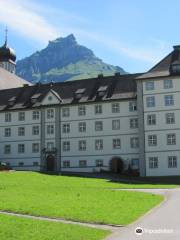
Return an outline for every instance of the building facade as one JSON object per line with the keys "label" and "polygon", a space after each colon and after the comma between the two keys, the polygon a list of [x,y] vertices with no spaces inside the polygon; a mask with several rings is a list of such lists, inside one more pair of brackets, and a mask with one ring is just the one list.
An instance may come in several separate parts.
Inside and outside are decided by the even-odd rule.
{"label": "building facade", "polygon": [[0,90],[0,162],[4,162],[16,170],[86,172],[97,172],[110,169],[110,162],[113,157],[120,157],[126,165],[139,170],[141,176],[155,176],[180,175],[180,109],[179,105],[180,97],[180,46],[175,46],[172,52],[154,67],[144,74],[131,74],[123,75],[117,74],[107,77],[100,75],[97,78],[43,85],[39,84],[8,89]]}
{"label": "building facade", "polygon": [[107,77],[100,76],[96,79],[91,79],[54,84],[27,86],[21,88],[9,89],[0,91],[0,99],[2,96],[0,115],[0,134],[1,138],[0,161],[5,162],[17,170],[58,171],[78,171],[91,172],[109,169],[109,162],[114,156],[118,156],[122,158],[127,166],[130,163],[138,166],[139,152],[138,124],[135,77],[139,74],[122,76],[117,73],[115,76]]}

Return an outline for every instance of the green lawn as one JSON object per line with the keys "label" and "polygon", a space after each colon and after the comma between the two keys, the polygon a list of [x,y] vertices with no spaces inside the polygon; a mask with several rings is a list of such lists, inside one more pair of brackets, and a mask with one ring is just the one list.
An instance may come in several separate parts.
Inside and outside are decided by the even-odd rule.
{"label": "green lawn", "polygon": [[[90,222],[116,224],[120,224],[124,225],[130,223],[145,213],[163,200],[163,197],[151,194],[137,192],[117,191],[112,188],[118,188],[131,187],[131,185],[125,184],[114,183],[101,179],[80,178],[76,177],[56,176],[45,175],[40,173],[20,172],[13,172],[11,173],[0,173],[0,209],[35,215],[57,217],[61,217],[66,219],[77,220],[85,222]],[[132,186],[138,188],[138,184]]]}
{"label": "green lawn", "polygon": [[0,240],[27,240],[31,239],[32,240],[98,240],[102,239],[110,233],[109,231],[99,230],[93,228],[83,227],[77,225],[67,224],[37,220],[22,218],[12,216],[0,215]]}

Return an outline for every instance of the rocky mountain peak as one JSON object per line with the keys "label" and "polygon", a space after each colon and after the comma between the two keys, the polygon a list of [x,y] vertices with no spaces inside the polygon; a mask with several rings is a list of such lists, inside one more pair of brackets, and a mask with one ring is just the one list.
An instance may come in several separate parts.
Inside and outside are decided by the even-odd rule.
{"label": "rocky mountain peak", "polygon": [[52,46],[57,45],[55,46],[66,44],[73,45],[77,45],[77,42],[75,36],[72,34],[71,34],[66,37],[60,37],[52,41],[49,41],[49,43],[47,47],[50,47],[52,44]]}
{"label": "rocky mountain peak", "polygon": [[103,61],[95,56],[92,50],[78,44],[74,35],[72,33],[66,37],[61,37],[49,42],[46,48],[33,54],[32,55],[17,62],[17,74],[23,78],[31,82],[35,82],[39,81],[43,82],[56,81],[54,82],[68,80],[73,78],[75,79],[91,77],[100,73],[105,73],[112,74],[117,71],[124,73],[123,69],[107,64],[103,63]]}

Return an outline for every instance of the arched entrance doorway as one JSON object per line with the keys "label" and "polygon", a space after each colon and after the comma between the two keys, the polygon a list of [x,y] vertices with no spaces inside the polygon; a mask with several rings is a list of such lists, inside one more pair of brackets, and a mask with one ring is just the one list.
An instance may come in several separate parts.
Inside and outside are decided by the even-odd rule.
{"label": "arched entrance doorway", "polygon": [[53,155],[48,155],[46,159],[47,167],[47,171],[54,171],[55,165],[55,159]]}
{"label": "arched entrance doorway", "polygon": [[113,157],[112,158],[110,161],[110,168],[111,172],[116,173],[122,173],[124,169],[124,163],[122,158],[117,156]]}

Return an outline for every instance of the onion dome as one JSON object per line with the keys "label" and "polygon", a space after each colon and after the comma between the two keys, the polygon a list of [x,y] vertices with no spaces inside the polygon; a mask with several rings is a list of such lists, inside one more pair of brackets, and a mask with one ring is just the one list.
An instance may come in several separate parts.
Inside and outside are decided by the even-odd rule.
{"label": "onion dome", "polygon": [[7,38],[8,30],[6,26],[5,33],[5,42],[3,46],[1,47],[0,48],[0,62],[4,62],[11,61],[15,62],[16,60],[16,56],[15,52],[12,48],[8,47],[7,42]]}
{"label": "onion dome", "polygon": [[6,62],[11,60],[11,61],[15,62],[16,60],[16,56],[15,52],[12,48],[8,47],[7,42],[6,40],[5,43],[1,48],[0,46],[0,62]]}

